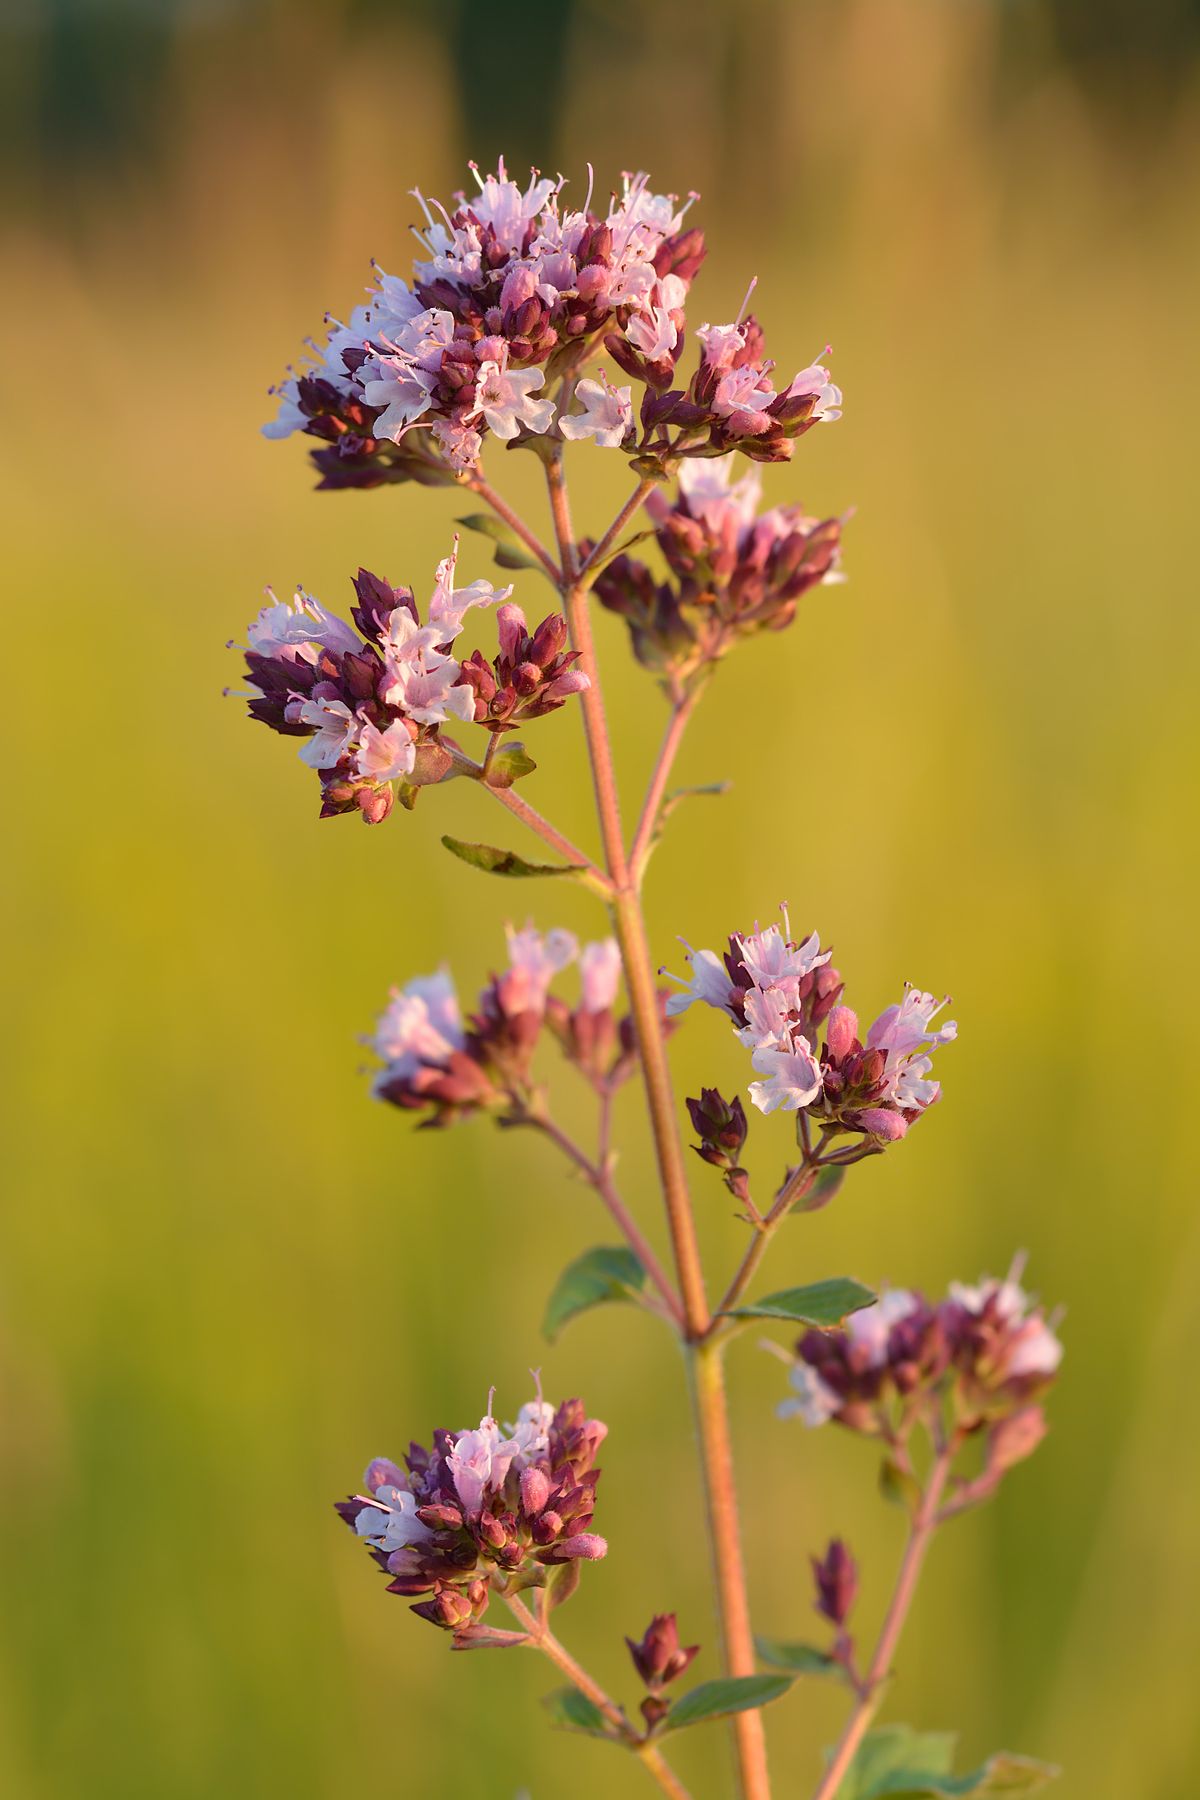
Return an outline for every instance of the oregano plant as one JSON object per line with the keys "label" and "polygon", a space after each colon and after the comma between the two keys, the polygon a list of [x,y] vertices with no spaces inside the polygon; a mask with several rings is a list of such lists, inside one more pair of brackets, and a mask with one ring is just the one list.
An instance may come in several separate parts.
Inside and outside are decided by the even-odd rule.
{"label": "oregano plant", "polygon": [[[319,786],[321,817],[354,814],[372,826],[454,780],[477,783],[497,804],[499,843],[441,839],[471,869],[511,881],[583,883],[608,921],[582,947],[567,930],[507,929],[506,965],[465,1012],[448,969],[410,976],[393,992],[374,1034],[374,1096],[426,1125],[447,1127],[476,1114],[547,1137],[607,1210],[613,1238],[574,1257],[545,1301],[544,1332],[551,1341],[585,1308],[634,1305],[652,1312],[686,1352],[713,1568],[723,1674],[693,1686],[674,1613],[657,1614],[628,1644],[636,1701],[604,1692],[565,1643],[557,1613],[607,1546],[596,1527],[600,1453],[607,1429],[576,1399],[533,1398],[412,1446],[402,1463],[377,1457],[337,1511],[417,1618],[447,1633],[452,1649],[533,1649],[555,1664],[561,1684],[546,1701],[553,1721],[633,1756],[664,1794],[686,1795],[670,1764],[673,1735],[722,1719],[733,1738],[736,1793],[748,1800],[771,1795],[764,1713],[812,1677],[845,1689],[845,1728],[807,1784],[815,1800],[1030,1793],[1054,1771],[1003,1753],[958,1774],[949,1735],[875,1723],[932,1537],[987,1498],[1045,1434],[1041,1399],[1061,1361],[1056,1325],[1021,1285],[1021,1267],[930,1300],[915,1288],[874,1291],[845,1276],[802,1281],[802,1215],[835,1201],[855,1164],[895,1151],[941,1099],[933,1059],[957,1034],[935,995],[908,987],[863,1027],[821,939],[782,922],[733,930],[723,951],[687,950],[687,974],[667,977],[648,939],[641,898],[648,863],[682,794],[669,785],[679,744],[720,661],[749,639],[786,630],[809,590],[838,579],[843,524],[786,505],[761,509],[759,464],[789,461],[801,436],[840,417],[842,396],[820,360],[781,380],[753,313],[688,333],[685,314],[706,247],[685,205],[629,175],[609,201],[573,208],[562,179],[513,183],[502,164],[450,207],[425,201],[411,283],[376,269],[368,297],[281,386],[269,436],[308,435],[323,489],[415,483],[463,490],[459,522],[526,591],[548,582],[551,609],[533,626],[510,585],[460,580],[458,535],[426,593],[360,568],[347,621],[306,593],[268,603],[248,629],[249,714],[297,743]],[[883,1493],[908,1514],[907,1542],[878,1639],[860,1645],[854,1626],[858,1564],[840,1538],[810,1557],[819,1642],[755,1639],[742,1548],[739,1516],[724,1375],[726,1347],[745,1329],[783,1328],[788,1387],[777,1412],[812,1429],[831,1422],[875,1445]],[[626,621],[630,649],[666,701],[663,741],[636,812],[622,813],[590,614],[597,603]],[[532,804],[538,719],[566,705],[578,711],[588,746],[600,852],[593,856]],[[686,1101],[692,1162],[667,1056],[669,1037],[696,1002],[723,1013],[746,1054],[746,1100],[708,1087]],[[634,485],[614,519],[581,535],[570,510],[566,449],[587,445],[627,459]],[[724,1272],[704,1267],[691,1178],[726,1186],[747,1232],[740,1262]],[[612,1102],[626,1083],[639,1083],[654,1143],[657,1182],[618,1183]],[[531,451],[543,465],[550,530],[541,533],[507,503],[483,467],[499,449]],[[560,1125],[539,1053],[547,1041],[595,1099],[595,1140],[580,1144]],[[641,1222],[652,1204],[665,1209],[671,1259],[656,1256]],[[746,1146],[754,1117],[765,1163],[784,1161],[782,1178],[751,1174]],[[764,1287],[763,1265],[790,1224],[775,1285]],[[465,651],[460,640],[482,620],[489,644]]]}

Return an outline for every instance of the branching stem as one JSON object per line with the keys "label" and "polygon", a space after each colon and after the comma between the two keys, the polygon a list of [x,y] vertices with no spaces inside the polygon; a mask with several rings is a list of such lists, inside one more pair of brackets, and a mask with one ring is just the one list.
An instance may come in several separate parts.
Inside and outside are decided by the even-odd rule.
{"label": "branching stem", "polygon": [[537,560],[555,587],[561,586],[562,574],[553,557],[521,517],[486,480],[480,472],[476,472],[463,484],[481,499],[503,520]]}
{"label": "branching stem", "polygon": [[879,1707],[891,1669],[895,1651],[912,1603],[924,1560],[938,1521],[939,1504],[949,1473],[954,1449],[942,1448],[932,1466],[922,1499],[913,1517],[892,1597],[867,1671],[862,1681],[859,1698],[812,1799],[834,1800],[855,1755]]}

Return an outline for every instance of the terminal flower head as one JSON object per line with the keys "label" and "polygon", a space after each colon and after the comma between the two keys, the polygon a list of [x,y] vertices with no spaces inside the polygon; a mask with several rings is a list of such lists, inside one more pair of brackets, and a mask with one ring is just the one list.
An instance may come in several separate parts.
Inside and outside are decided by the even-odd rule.
{"label": "terminal flower head", "polygon": [[384,1457],[368,1465],[363,1491],[338,1504],[336,1509],[390,1578],[387,1591],[413,1599],[412,1612],[454,1633],[461,1643],[500,1641],[475,1634],[494,1586],[544,1586],[555,1565],[596,1560],[606,1553],[606,1542],[591,1530],[599,1472],[594,1461],[607,1427],[587,1417],[581,1402],[573,1399],[554,1409],[537,1394],[510,1424],[500,1424],[489,1409],[478,1425],[458,1432],[435,1431],[431,1449],[413,1443],[403,1469]]}

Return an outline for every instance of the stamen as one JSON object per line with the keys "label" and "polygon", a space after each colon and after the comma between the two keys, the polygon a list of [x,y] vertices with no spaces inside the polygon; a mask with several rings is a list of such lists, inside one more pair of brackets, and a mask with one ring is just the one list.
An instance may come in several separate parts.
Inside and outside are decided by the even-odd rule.
{"label": "stamen", "polygon": [[756,274],[752,277],[741,306],[734,323],[739,326],[746,311],[753,293],[758,284],[758,278]]}

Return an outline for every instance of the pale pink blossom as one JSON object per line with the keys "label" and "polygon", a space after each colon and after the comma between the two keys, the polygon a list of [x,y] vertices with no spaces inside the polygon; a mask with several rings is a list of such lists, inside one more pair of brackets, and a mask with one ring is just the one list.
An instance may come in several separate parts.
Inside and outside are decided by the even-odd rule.
{"label": "pale pink blossom", "polygon": [[316,697],[291,702],[287,713],[291,721],[312,727],[314,734],[299,750],[299,757],[314,769],[334,768],[347,753],[359,733],[359,720],[345,703],[337,699]]}
{"label": "pale pink blossom", "polygon": [[406,776],[413,770],[416,755],[414,735],[403,720],[395,720],[381,732],[369,718],[362,722],[354,761],[356,774],[383,783]]}
{"label": "pale pink blossom", "polygon": [[382,1485],[374,1490],[372,1497],[364,1502],[353,1523],[357,1535],[376,1548],[388,1553],[427,1541],[434,1535],[416,1516],[418,1503],[414,1495],[406,1488]]}
{"label": "pale pink blossom", "polygon": [[843,1403],[841,1397],[816,1371],[805,1364],[797,1363],[789,1370],[789,1382],[796,1394],[778,1403],[777,1416],[782,1419],[797,1417],[807,1426],[815,1428],[827,1423],[840,1410]]}
{"label": "pale pink blossom", "polygon": [[666,1003],[666,1016],[671,1017],[679,1016],[698,1001],[725,1012],[738,1023],[735,1003],[740,991],[733,983],[722,959],[710,950],[694,951],[685,943],[686,958],[692,969],[691,981],[687,981],[664,970],[660,972],[683,988],[683,992],[669,996]]}
{"label": "pale pink blossom", "polygon": [[893,1327],[920,1310],[921,1303],[915,1295],[904,1289],[885,1289],[875,1303],[854,1313],[846,1320],[844,1328],[849,1342],[864,1356],[869,1368],[882,1368],[888,1360],[889,1337]]}
{"label": "pale pink blossom", "polygon": [[809,1106],[821,1090],[821,1069],[815,1057],[803,1039],[799,1039],[791,1050],[764,1048],[755,1051],[752,1057],[753,1067],[768,1079],[749,1083],[749,1091],[753,1104],[766,1115],[776,1111],[795,1111]]}
{"label": "pale pink blossom", "polygon": [[455,588],[453,582],[458,556],[459,539],[456,533],[450,555],[438,563],[434,589],[429,608],[430,625],[438,628],[439,635],[436,641],[440,644],[449,643],[461,632],[466,612],[473,607],[505,602],[513,591],[511,583],[499,591],[487,580],[479,579],[462,588]]}
{"label": "pale pink blossom", "polygon": [[628,386],[613,388],[602,372],[599,380],[583,379],[575,387],[575,397],[583,403],[585,410],[582,414],[560,415],[559,426],[564,437],[574,441],[591,436],[599,447],[620,447],[633,428],[632,388]]}
{"label": "pale pink blossom", "polygon": [[585,945],[580,956],[580,970],[582,985],[582,1009],[590,1014],[609,1011],[615,1003],[621,972],[621,955],[616,940],[612,937]]}
{"label": "pale pink blossom", "polygon": [[552,401],[532,399],[532,393],[544,386],[544,371],[536,368],[510,372],[507,366],[507,350],[505,346],[499,359],[487,359],[480,365],[472,410],[463,418],[468,424],[481,416],[497,438],[506,441],[516,438],[522,425],[535,434],[547,432],[553,419],[554,409]]}
{"label": "pale pink blossom", "polygon": [[432,434],[446,460],[453,469],[462,472],[477,466],[482,451],[482,437],[479,432],[457,420],[438,420],[433,421],[431,428]]}
{"label": "pale pink blossom", "polygon": [[455,1052],[462,1049],[465,1041],[459,1005],[452,978],[444,968],[431,975],[412,979],[403,988],[392,990],[388,1006],[379,1021],[370,1045],[389,1066],[387,1074],[409,1075],[424,1064],[444,1066]]}
{"label": "pale pink blossom", "polygon": [[886,1057],[884,1098],[903,1110],[923,1110],[939,1098],[940,1084],[930,1078],[931,1060],[925,1052],[956,1039],[958,1026],[952,1020],[936,1030],[931,1021],[949,1001],[909,988],[900,1003],[887,1008],[870,1027],[866,1042],[867,1049],[883,1049]]}
{"label": "pale pink blossom", "polygon": [[495,1419],[489,1414],[482,1419],[478,1429],[460,1432],[446,1459],[458,1497],[468,1518],[477,1519],[481,1512],[485,1491],[501,1487],[514,1460],[523,1447],[515,1438],[505,1439]]}
{"label": "pale pink blossom", "polygon": [[554,929],[542,936],[531,924],[518,931],[506,924],[506,935],[510,968],[503,979],[506,1011],[512,1013],[543,1010],[550,984],[555,976],[577,959],[579,952],[578,940],[568,930]]}
{"label": "pale pink blossom", "polygon": [[815,422],[833,422],[842,416],[843,392],[831,381],[828,370],[819,364],[815,363],[796,374],[787,390],[786,398],[793,398],[813,394],[817,399],[817,405],[809,416]]}
{"label": "pale pink blossom", "polygon": [[821,953],[818,934],[814,932],[799,945],[792,945],[777,926],[772,926],[748,935],[736,934],[736,941],[741,950],[743,964],[755,985],[762,986],[790,979],[799,979],[830,960],[831,952]]}
{"label": "pale pink blossom", "polygon": [[301,660],[315,664],[322,648],[337,654],[361,651],[361,641],[350,625],[330,612],[314,597],[297,588],[291,601],[279,601],[269,589],[270,603],[262,609],[247,631],[248,647],[255,653],[288,661]]}

